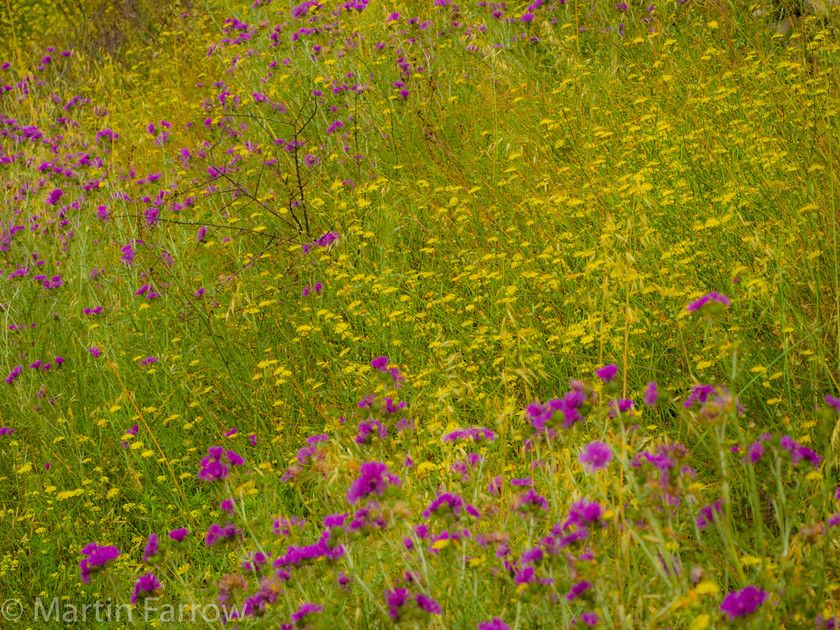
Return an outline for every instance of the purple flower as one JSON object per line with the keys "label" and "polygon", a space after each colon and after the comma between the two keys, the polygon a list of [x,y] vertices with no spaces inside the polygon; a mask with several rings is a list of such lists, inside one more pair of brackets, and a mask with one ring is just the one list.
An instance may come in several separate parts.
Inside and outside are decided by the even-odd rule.
{"label": "purple flower", "polygon": [[163,586],[162,585],[157,576],[151,573],[148,573],[140,577],[139,577],[134,586],[130,601],[132,605],[136,605],[139,597],[140,598],[144,599]]}
{"label": "purple flower", "polygon": [[510,481],[511,485],[518,487],[532,487],[534,484],[532,477],[527,477],[523,478],[511,478]]}
{"label": "purple flower", "polygon": [[571,601],[579,596],[587,590],[593,587],[590,581],[580,581],[573,585],[569,592],[566,596],[567,600]]}
{"label": "purple flower", "polygon": [[616,365],[612,364],[608,364],[599,369],[595,371],[595,375],[604,382],[607,383],[611,382],[615,377],[617,373],[618,369]]}
{"label": "purple flower", "polygon": [[580,621],[589,626],[595,626],[598,621],[598,616],[593,612],[585,612],[580,615]]}
{"label": "purple flower", "polygon": [[545,498],[537,494],[533,488],[532,488],[519,497],[515,509],[523,513],[532,512],[547,511],[549,508],[549,504]]}
{"label": "purple flower", "polygon": [[385,597],[388,608],[388,613],[392,620],[397,621],[401,615],[401,610],[408,600],[408,591],[404,588],[398,588],[393,591],[387,590],[385,592]]}
{"label": "purple flower", "polygon": [[592,472],[605,469],[612,460],[613,454],[608,444],[600,441],[593,441],[583,448],[580,454],[579,460],[584,467],[588,472]]}
{"label": "purple flower", "polygon": [[421,593],[415,596],[415,601],[420,609],[429,614],[441,614],[442,611],[440,605],[434,600]]}
{"label": "purple flower", "polygon": [[482,622],[477,625],[477,630],[510,630],[510,627],[499,618],[494,618],[487,622]]}
{"label": "purple flower", "polygon": [[91,584],[90,574],[102,568],[110,561],[117,558],[120,554],[120,550],[115,546],[111,545],[107,546],[101,546],[97,543],[90,543],[81,550],[82,555],[87,557],[79,563],[80,571],[80,577],[85,584]]}
{"label": "purple flower", "polygon": [[169,532],[168,536],[173,540],[177,542],[182,542],[189,532],[186,528],[179,528]]}
{"label": "purple flower", "polygon": [[718,304],[724,307],[732,305],[730,299],[723,294],[716,292],[712,292],[691,303],[687,306],[687,311],[692,312],[698,311],[708,304],[713,305]]}
{"label": "purple flower", "polygon": [[768,597],[768,593],[754,586],[750,585],[739,591],[730,592],[724,599],[720,606],[720,610],[726,614],[730,620],[741,617],[745,617],[754,612]]}
{"label": "purple flower", "polygon": [[388,356],[381,356],[376,358],[370,362],[371,367],[380,371],[386,371],[389,360]]}
{"label": "purple flower", "polygon": [[568,518],[564,524],[563,529],[567,529],[572,525],[580,527],[587,527],[601,520],[603,516],[604,511],[600,504],[596,502],[591,502],[583,499],[572,504]]}
{"label": "purple flower", "polygon": [[533,21],[535,17],[533,13],[526,13],[521,16],[521,21],[527,23],[529,23]]}
{"label": "purple flower", "polygon": [[699,530],[703,530],[709,525],[714,522],[714,512],[722,513],[722,500],[718,499],[712,504],[701,508],[696,519],[696,524]]}
{"label": "purple flower", "polygon": [[496,436],[492,430],[485,428],[476,426],[465,429],[459,429],[448,434],[443,437],[443,442],[452,442],[458,440],[465,440],[482,441],[480,440],[494,441]]}
{"label": "purple flower", "polygon": [[224,451],[223,447],[219,446],[215,446],[208,449],[208,455],[201,460],[201,468],[198,474],[198,478],[205,481],[212,481],[224,479],[229,475],[229,468],[228,464],[239,466],[244,465],[244,459],[232,450]]}
{"label": "purple flower", "polygon": [[291,615],[291,620],[296,627],[302,627],[306,625],[306,617],[311,614],[320,612],[324,609],[320,605],[312,603],[305,603],[300,606],[296,612]]}
{"label": "purple flower", "polygon": [[836,398],[830,395],[825,395],[825,402],[832,408],[833,408],[836,413],[840,414],[840,398]]}
{"label": "purple flower", "polygon": [[644,395],[644,403],[650,407],[654,407],[658,399],[658,387],[656,381],[651,381],[653,382],[648,383]]}
{"label": "purple flower", "polygon": [[444,514],[453,514],[457,519],[463,506],[463,501],[460,496],[450,493],[442,493],[429,505],[427,509],[422,512],[424,518],[428,518],[433,514],[443,515]]}
{"label": "purple flower", "polygon": [[49,194],[46,201],[46,205],[54,205],[64,193],[61,189],[53,189]]}
{"label": "purple flower", "polygon": [[237,536],[242,534],[243,530],[239,529],[234,525],[229,522],[223,527],[215,523],[213,523],[205,536],[205,546],[211,546],[220,540],[224,542],[231,540]]}
{"label": "purple flower", "polygon": [[159,543],[157,535],[155,533],[151,533],[149,537],[146,545],[144,549],[143,562],[149,564],[151,558],[155,557],[159,551]]}
{"label": "purple flower", "polygon": [[101,349],[94,347],[90,348],[86,350],[93,355],[95,357],[100,357],[102,353]]}
{"label": "purple flower", "polygon": [[622,414],[630,412],[633,409],[634,403],[631,399],[617,399],[609,401],[610,412],[608,416],[610,419],[615,418],[618,414]]}
{"label": "purple flower", "polygon": [[17,377],[23,370],[23,366],[15,366],[11,371],[5,380],[6,383],[11,385]]}
{"label": "purple flower", "polygon": [[503,484],[503,478],[500,476],[495,476],[491,481],[488,487],[488,492],[492,495],[498,495],[501,491]]}
{"label": "purple flower", "polygon": [[359,472],[359,476],[351,485],[346,495],[349,503],[354,504],[361,499],[366,497],[371,494],[382,495],[390,484],[399,485],[400,481],[397,476],[389,473],[386,465],[380,462],[366,462],[361,465]]}

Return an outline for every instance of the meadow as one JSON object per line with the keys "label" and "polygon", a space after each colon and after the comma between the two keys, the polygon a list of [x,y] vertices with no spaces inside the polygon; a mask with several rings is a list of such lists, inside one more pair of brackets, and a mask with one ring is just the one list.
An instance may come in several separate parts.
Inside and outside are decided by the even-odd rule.
{"label": "meadow", "polygon": [[145,2],[7,0],[0,10],[0,308],[3,342],[0,417],[0,628],[432,628],[494,630],[557,628],[840,628],[840,268],[838,191],[840,7],[783,2],[767,7],[723,0],[587,0],[376,2],[365,0]]}

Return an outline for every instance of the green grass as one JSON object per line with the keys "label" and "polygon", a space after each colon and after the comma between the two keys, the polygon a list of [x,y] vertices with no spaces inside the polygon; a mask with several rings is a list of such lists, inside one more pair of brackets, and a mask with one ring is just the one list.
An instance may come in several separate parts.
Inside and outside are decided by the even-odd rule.
{"label": "green grass", "polygon": [[[277,627],[305,600],[325,605],[317,623],[370,628],[390,625],[382,594],[411,569],[444,613],[404,622],[466,629],[496,616],[519,628],[566,627],[584,610],[595,611],[605,628],[728,627],[719,605],[724,594],[754,583],[772,596],[747,623],[759,627],[813,627],[817,614],[834,615],[836,533],[801,533],[834,514],[840,428],[824,397],[840,393],[840,284],[837,241],[838,49],[835,18],[798,17],[792,37],[780,38],[745,5],[691,2],[615,7],[572,1],[540,7],[533,22],[518,20],[526,6],[508,4],[509,23],[476,6],[379,5],[331,19],[332,1],[317,12],[334,32],[289,39],[307,21],[290,17],[291,6],[209,2],[162,15],[149,3],[121,23],[125,38],[102,39],[101,23],[81,39],[58,18],[33,20],[38,4],[4,9],[25,16],[0,79],[12,87],[33,73],[45,82],[0,96],[1,129],[0,156],[21,154],[0,170],[5,226],[24,224],[1,252],[4,371],[24,370],[0,395],[0,421],[16,433],[0,437],[0,595],[26,603],[20,627],[31,627],[34,597],[65,596],[78,605],[107,597],[127,603],[135,577],[150,569],[163,581],[165,601],[213,603],[219,580],[237,570],[242,554],[316,542],[322,517],[349,509],[344,496],[362,461],[384,461],[402,480],[401,493],[382,502],[387,528],[345,545],[348,557],[300,569],[266,616],[241,627]],[[605,528],[590,540],[595,559],[575,575],[561,558],[537,568],[556,583],[518,589],[491,550],[469,541],[407,557],[400,542],[441,488],[458,493],[486,514],[472,533],[507,532],[515,559],[566,519],[571,502],[586,497],[609,509]],[[618,380],[602,389],[588,421],[528,449],[530,404],[564,396],[571,378],[595,383],[594,370],[616,363]],[[672,480],[681,505],[663,512],[654,476],[637,476],[633,456],[671,442],[685,444],[697,478]],[[372,392],[406,401],[417,431],[395,434],[394,417],[382,415],[390,437],[362,447],[354,442],[362,398]],[[494,476],[532,477],[551,507],[544,519],[527,520],[509,511],[515,488],[493,497],[486,488]],[[762,434],[787,435],[824,457],[818,469],[791,466],[778,442],[761,468],[741,464],[743,451]],[[468,483],[449,468],[479,446],[444,444],[441,435],[467,426],[486,426],[499,434]],[[728,405],[714,423],[681,405],[697,383],[720,384],[736,394],[746,413]],[[198,480],[199,462],[216,443],[243,455],[247,467],[224,483]],[[148,535],[180,527],[192,531],[184,547],[151,569],[140,561]],[[119,546],[122,555],[88,586],[79,581],[80,550],[91,541]],[[293,482],[280,482],[308,435],[330,434],[321,462],[304,468]],[[610,443],[616,459],[605,473],[585,474],[576,458],[592,439]],[[713,290],[733,301],[715,321],[686,311],[686,304]],[[243,527],[245,539],[222,549],[200,541],[212,522]],[[368,363],[384,354],[406,380],[396,394]],[[694,524],[698,508],[724,498],[724,517],[702,533]],[[272,532],[273,518],[295,515],[308,521],[288,539]],[[229,17],[250,24],[251,39],[239,45],[217,45],[243,31],[221,32]],[[650,380],[675,397],[651,410],[641,403]],[[610,397],[634,399],[634,412],[608,419]],[[46,138],[16,143],[15,126],[38,126]],[[582,578],[595,585],[581,601],[564,596]],[[73,177],[35,169],[48,159],[73,169]],[[341,236],[327,247],[301,248],[330,230]],[[218,505],[231,496],[246,508],[232,519]],[[31,277],[61,275],[64,285],[47,291]],[[156,223],[146,219],[149,200],[165,194]],[[59,356],[66,362],[45,372],[27,366]],[[273,141],[306,140],[297,157]],[[340,570],[355,580],[347,593],[333,585]],[[36,70],[47,44],[58,47],[46,69]],[[122,248],[134,242],[134,264],[122,264]],[[151,300],[135,294],[146,283],[162,296]],[[94,138],[105,127],[121,134],[114,142]],[[260,588],[253,574],[237,603]],[[168,141],[157,145],[162,120],[171,123]],[[333,87],[358,82],[366,89],[333,93]],[[44,205],[55,187],[65,191],[57,205]],[[32,267],[24,277],[6,277],[22,264]],[[61,109],[76,94],[91,101]],[[230,173],[209,172],[238,158]],[[275,47],[269,33],[284,21]],[[257,102],[257,92],[283,107]],[[323,292],[301,296],[319,281]]]}

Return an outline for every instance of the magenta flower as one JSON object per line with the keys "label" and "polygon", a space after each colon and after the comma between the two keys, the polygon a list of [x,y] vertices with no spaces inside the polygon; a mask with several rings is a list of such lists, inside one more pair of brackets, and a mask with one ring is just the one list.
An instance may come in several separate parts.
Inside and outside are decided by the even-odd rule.
{"label": "magenta flower", "polygon": [[385,592],[385,597],[388,608],[388,613],[392,620],[397,621],[401,616],[402,611],[401,610],[406,604],[408,600],[408,591],[404,588],[398,588],[393,591],[387,590]]}
{"label": "magenta flower", "polygon": [[112,545],[106,546],[101,546],[97,543],[90,543],[81,550],[82,555],[87,557],[79,563],[80,571],[80,577],[85,584],[91,584],[90,574],[101,569],[110,561],[115,559],[120,555],[120,551],[117,547]]}
{"label": "magenta flower", "polygon": [[421,593],[415,596],[415,601],[420,609],[429,614],[441,614],[442,611],[440,605],[433,599]]}
{"label": "magenta flower", "polygon": [[387,466],[380,462],[366,462],[361,465],[359,472],[359,476],[351,485],[346,495],[349,503],[354,504],[360,500],[372,494],[381,495],[385,492],[389,485],[399,485],[400,481],[398,477],[388,472]]}
{"label": "magenta flower", "polygon": [[60,189],[53,189],[48,195],[46,202],[47,205],[54,205],[60,198],[65,193]]}
{"label": "magenta flower", "polygon": [[213,523],[205,536],[205,546],[211,546],[220,540],[226,542],[235,538],[243,533],[243,530],[238,528],[229,522],[223,527],[215,523]]}
{"label": "magenta flower", "polygon": [[189,532],[186,528],[179,528],[169,532],[168,536],[173,540],[177,542],[182,542]]}
{"label": "magenta flower", "polygon": [[296,612],[291,615],[291,620],[295,627],[302,627],[306,625],[307,615],[309,615],[320,612],[323,610],[322,606],[312,603],[303,603]]}
{"label": "magenta flower", "polygon": [[617,366],[612,364],[608,364],[599,369],[595,371],[595,375],[604,382],[607,383],[611,382],[616,376],[618,370]]}
{"label": "magenta flower", "polygon": [[650,407],[654,407],[657,401],[659,396],[657,383],[654,381],[648,383],[644,393],[644,403]]}
{"label": "magenta flower", "polygon": [[825,398],[826,403],[837,413],[840,414],[840,398],[836,398],[830,395],[826,395]]}
{"label": "magenta flower", "polygon": [[573,585],[569,592],[566,596],[567,600],[572,601],[593,586],[591,582],[587,581],[580,581]]}
{"label": "magenta flower", "polygon": [[612,460],[613,454],[608,444],[600,441],[593,441],[583,448],[579,456],[579,460],[587,472],[592,472],[605,469]]}
{"label": "magenta flower", "polygon": [[543,497],[535,492],[536,491],[532,488],[520,496],[515,509],[521,513],[535,512],[542,511],[547,511],[549,507],[548,501]]}
{"label": "magenta flower", "polygon": [[593,524],[598,522],[603,518],[604,510],[600,504],[596,502],[589,502],[585,498],[572,504],[568,518],[563,525],[563,529],[566,530],[572,525],[580,527],[588,527]]}
{"label": "magenta flower", "polygon": [[711,292],[699,299],[690,303],[687,307],[687,311],[692,312],[698,311],[708,304],[710,305],[717,304],[721,305],[724,307],[732,305],[730,299],[723,294],[716,292]]}
{"label": "magenta flower", "polygon": [[208,449],[208,455],[201,460],[201,468],[198,474],[198,478],[205,481],[212,481],[224,479],[229,475],[229,465],[227,464],[238,466],[244,465],[244,459],[232,450],[224,451],[223,447],[219,446],[213,446]]}
{"label": "magenta flower", "polygon": [[720,610],[726,614],[730,620],[747,616],[754,612],[768,597],[768,593],[754,586],[750,585],[739,591],[730,592],[724,599],[720,606]]}
{"label": "magenta flower", "polygon": [[148,573],[138,578],[135,584],[130,600],[132,605],[137,605],[138,598],[143,599],[155,593],[156,590],[162,587],[162,585],[157,576],[151,573]]}
{"label": "magenta flower", "polygon": [[388,365],[389,359],[387,356],[381,356],[376,358],[370,362],[371,367],[380,371],[385,371]]}
{"label": "magenta flower", "polygon": [[499,618],[494,618],[487,622],[478,623],[477,630],[510,630],[510,627]]}
{"label": "magenta flower", "polygon": [[155,533],[151,533],[149,537],[146,545],[144,549],[143,562],[148,564],[152,558],[156,556],[159,552],[159,543],[157,535]]}
{"label": "magenta flower", "polygon": [[494,441],[496,436],[492,430],[482,427],[475,426],[464,429],[459,429],[448,434],[443,437],[443,442],[452,442],[458,440],[465,440],[480,441],[485,440],[490,441]]}
{"label": "magenta flower", "polygon": [[722,500],[718,499],[712,504],[704,507],[699,510],[699,513],[696,519],[696,524],[699,530],[703,530],[704,529],[714,522],[714,512],[721,514],[723,510],[722,504]]}

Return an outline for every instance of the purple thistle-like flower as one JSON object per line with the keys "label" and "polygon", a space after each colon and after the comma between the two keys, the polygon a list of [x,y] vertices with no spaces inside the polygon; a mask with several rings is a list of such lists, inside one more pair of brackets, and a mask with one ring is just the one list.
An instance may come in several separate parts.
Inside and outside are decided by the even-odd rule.
{"label": "purple thistle-like flower", "polygon": [[502,476],[495,476],[491,481],[488,487],[488,492],[492,495],[498,495],[501,491],[503,484],[503,480]]}
{"label": "purple thistle-like flower", "polygon": [[229,475],[229,465],[234,465],[239,466],[244,465],[244,459],[232,450],[224,451],[223,447],[219,446],[215,446],[208,449],[208,455],[201,460],[201,467],[198,474],[198,478],[205,481],[212,481],[224,479]]}
{"label": "purple thistle-like flower", "polygon": [[598,616],[593,612],[585,612],[580,615],[580,621],[585,624],[589,626],[595,626],[598,622]]}
{"label": "purple thistle-like flower", "polygon": [[654,381],[648,383],[644,393],[644,403],[650,407],[654,407],[658,399],[658,387],[656,382]]}
{"label": "purple thistle-like flower", "polygon": [[120,550],[115,546],[111,545],[107,546],[101,546],[97,543],[90,543],[81,550],[81,554],[87,557],[82,560],[79,565],[80,569],[80,577],[85,584],[91,584],[90,575],[94,569],[99,569],[105,565],[110,561],[117,558],[120,554]]}
{"label": "purple thistle-like flower", "polygon": [[380,462],[366,462],[361,465],[359,472],[359,476],[351,485],[347,493],[347,499],[352,505],[371,494],[382,495],[390,484],[399,485],[400,481],[398,477],[388,472],[387,466]]}
{"label": "purple thistle-like flower", "polygon": [[633,400],[629,399],[616,399],[609,402],[610,412],[608,415],[609,418],[614,418],[619,414],[624,414],[630,412],[634,406]]}
{"label": "purple thistle-like flower", "polygon": [[750,585],[739,591],[730,592],[724,599],[720,606],[720,610],[726,614],[730,620],[741,617],[745,617],[754,612],[768,597],[768,593],[754,586]]}
{"label": "purple thistle-like flower", "polygon": [[722,499],[718,499],[712,504],[701,508],[696,519],[696,524],[699,530],[703,530],[709,525],[714,522],[714,513],[716,512],[722,515],[723,509]]}
{"label": "purple thistle-like flower", "polygon": [[324,608],[318,604],[310,603],[305,603],[300,606],[296,612],[291,615],[291,620],[296,627],[301,627],[305,625],[307,615],[321,612]]}
{"label": "purple thistle-like flower", "polygon": [[460,496],[450,493],[442,493],[429,505],[427,509],[422,512],[424,518],[428,518],[433,514],[451,514],[458,518],[464,503]]}
{"label": "purple thistle-like flower", "polygon": [[572,524],[581,527],[587,527],[599,521],[603,516],[604,511],[601,505],[596,502],[591,502],[583,499],[572,504],[568,518],[564,524],[563,529],[568,529]]}
{"label": "purple thistle-like flower", "polygon": [[385,371],[388,365],[389,359],[387,356],[381,356],[374,359],[370,362],[371,367],[380,371]]}
{"label": "purple thistle-like flower", "polygon": [[719,304],[725,307],[731,305],[729,298],[722,294],[717,292],[710,292],[697,300],[689,304],[686,310],[689,312],[694,312],[699,310],[708,304]]}
{"label": "purple thistle-like flower", "polygon": [[228,521],[224,527],[214,523],[205,535],[205,546],[211,546],[221,540],[224,542],[228,541],[234,538],[238,535],[241,535],[243,531]]}
{"label": "purple thistle-like flower", "polygon": [[408,591],[404,588],[397,588],[392,591],[388,590],[385,591],[385,597],[388,608],[388,613],[392,620],[397,621],[400,617],[402,612],[401,610],[406,604],[408,600]]}
{"label": "purple thistle-like flower", "polygon": [[136,605],[138,600],[142,596],[143,600],[162,586],[162,585],[157,576],[151,573],[148,573],[140,577],[139,577],[134,586],[130,601],[132,605]]}
{"label": "purple thistle-like flower", "polygon": [[581,451],[579,459],[581,463],[588,472],[592,472],[605,469],[612,460],[613,454],[608,444],[600,441],[594,441],[590,443]]}
{"label": "purple thistle-like flower", "polygon": [[608,364],[599,369],[595,371],[595,375],[606,384],[614,380],[618,370],[617,366],[613,364]]}
{"label": "purple thistle-like flower", "polygon": [[458,429],[442,437],[444,442],[451,442],[459,440],[465,440],[480,441],[484,440],[489,441],[494,441],[496,436],[495,432],[487,428],[475,426],[464,429]]}
{"label": "purple thistle-like flower", "polygon": [[487,622],[482,622],[477,625],[477,630],[510,630],[510,626],[509,626],[499,618],[494,618]]}
{"label": "purple thistle-like flower", "polygon": [[46,201],[46,205],[54,205],[64,193],[62,189],[53,189],[49,194]]}
{"label": "purple thistle-like flower", "polygon": [[415,601],[420,609],[429,614],[441,614],[442,612],[440,605],[433,599],[421,593],[415,596]]}
{"label": "purple thistle-like flower", "polygon": [[149,563],[150,559],[157,555],[159,551],[159,543],[157,535],[155,533],[151,533],[149,537],[146,545],[144,549],[143,562],[145,563]]}
{"label": "purple thistle-like flower", "polygon": [[177,542],[183,541],[185,537],[189,534],[189,530],[185,528],[179,528],[169,532],[168,536],[173,540]]}
{"label": "purple thistle-like flower", "polygon": [[572,601],[593,586],[591,582],[587,581],[580,581],[573,585],[569,592],[566,596],[567,600]]}
{"label": "purple thistle-like flower", "polygon": [[547,511],[549,507],[548,501],[543,497],[537,494],[535,490],[531,487],[527,492],[520,496],[516,505],[516,510],[522,512],[536,511],[540,510]]}
{"label": "purple thistle-like flower", "polygon": [[836,413],[840,414],[840,398],[837,398],[830,395],[825,395],[825,401]]}

